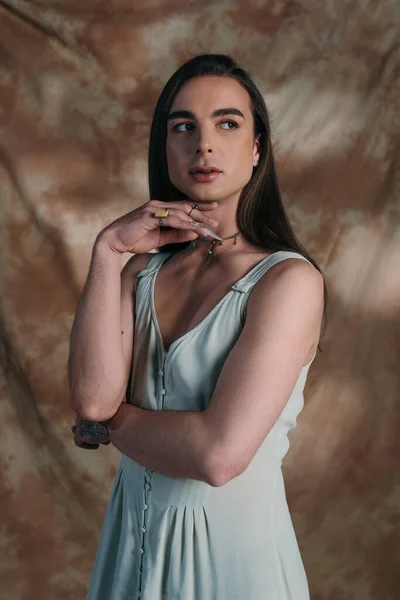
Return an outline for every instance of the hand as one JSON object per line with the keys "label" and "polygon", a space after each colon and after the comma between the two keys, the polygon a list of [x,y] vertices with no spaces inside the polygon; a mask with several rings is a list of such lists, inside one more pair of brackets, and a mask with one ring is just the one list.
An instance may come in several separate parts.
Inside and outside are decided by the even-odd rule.
{"label": "hand", "polygon": [[[127,252],[136,254],[145,253],[169,243],[179,243],[196,239],[199,235],[207,236],[209,232],[199,227],[193,228],[192,221],[203,223],[207,227],[213,227],[217,226],[207,214],[218,206],[217,202],[210,203],[198,202],[198,208],[192,209],[192,202],[188,200],[169,202],[150,200],[149,202],[115,220],[98,234],[96,243],[105,243],[109,248],[117,253]],[[164,229],[160,229],[159,218],[153,216],[157,210],[169,208],[169,217],[162,217]]]}
{"label": "hand", "polygon": [[110,443],[108,428],[103,423],[87,421],[81,419],[77,416],[75,425],[71,428],[74,435],[74,441],[76,446],[86,449],[98,449],[100,443],[106,445]]}

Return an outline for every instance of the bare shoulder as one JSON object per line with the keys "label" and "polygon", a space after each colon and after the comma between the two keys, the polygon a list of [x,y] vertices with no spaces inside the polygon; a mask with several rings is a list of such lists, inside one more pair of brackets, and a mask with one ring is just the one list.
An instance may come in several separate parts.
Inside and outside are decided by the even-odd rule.
{"label": "bare shoulder", "polygon": [[302,259],[294,258],[287,258],[273,266],[261,277],[259,282],[255,287],[255,289],[264,291],[277,285],[281,288],[288,286],[292,287],[295,286],[309,289],[312,288],[317,292],[323,288],[323,275],[310,263]]}
{"label": "bare shoulder", "polygon": [[136,254],[130,257],[126,263],[123,269],[123,275],[129,278],[135,278],[138,273],[142,270],[145,269],[150,260],[154,255],[156,253],[143,253],[139,254]]}
{"label": "bare shoulder", "polygon": [[296,258],[288,258],[271,267],[260,279],[251,292],[248,303],[248,313],[251,319],[252,314],[256,317],[265,312],[279,314],[284,318],[285,313],[298,316],[305,317],[305,312],[313,314],[317,320],[321,318],[324,305],[324,282],[322,274],[310,263],[302,259]]}

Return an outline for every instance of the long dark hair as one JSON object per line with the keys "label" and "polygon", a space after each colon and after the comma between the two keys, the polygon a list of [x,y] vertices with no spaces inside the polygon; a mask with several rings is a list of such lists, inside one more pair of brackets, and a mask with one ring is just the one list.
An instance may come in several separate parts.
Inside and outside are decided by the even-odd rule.
{"label": "long dark hair", "polygon": [[[299,253],[312,263],[317,270],[323,275],[322,271],[297,238],[292,229],[285,211],[279,189],[273,154],[268,111],[262,95],[250,75],[244,70],[229,56],[222,54],[211,54],[203,53],[187,61],[171,76],[161,93],[154,112],[151,130],[148,161],[148,173],[150,197],[165,202],[183,200],[186,196],[171,183],[168,172],[166,152],[167,128],[167,118],[175,98],[184,83],[194,78],[206,76],[233,77],[247,90],[251,100],[255,138],[259,135],[260,151],[260,158],[250,180],[242,190],[237,210],[237,222],[240,233],[250,243],[274,251],[285,250]],[[177,252],[187,247],[192,242],[188,241],[183,243],[167,244],[157,249],[162,252],[168,251]],[[326,312],[327,294],[326,283],[324,279],[324,313],[322,335],[326,325]]]}

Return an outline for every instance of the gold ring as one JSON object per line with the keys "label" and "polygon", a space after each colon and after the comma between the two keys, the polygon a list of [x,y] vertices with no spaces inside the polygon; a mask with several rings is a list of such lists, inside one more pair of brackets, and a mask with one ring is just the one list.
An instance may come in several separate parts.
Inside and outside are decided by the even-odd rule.
{"label": "gold ring", "polygon": [[161,209],[157,210],[154,214],[154,217],[168,217],[169,211],[168,207],[167,209]]}

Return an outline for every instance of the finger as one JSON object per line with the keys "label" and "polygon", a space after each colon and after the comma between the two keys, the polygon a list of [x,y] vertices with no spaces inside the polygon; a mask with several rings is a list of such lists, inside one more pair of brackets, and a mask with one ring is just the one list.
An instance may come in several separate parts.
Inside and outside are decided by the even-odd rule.
{"label": "finger", "polygon": [[210,217],[196,209],[193,209],[190,213],[190,215],[184,211],[179,211],[178,216],[184,220],[189,222],[194,221],[200,222],[207,226],[215,227],[218,225],[218,221]]}
{"label": "finger", "polygon": [[182,230],[172,229],[160,230],[160,240],[159,245],[160,247],[167,244],[174,243],[181,243],[189,241],[193,241],[199,237],[199,231],[188,230],[180,229]]}
{"label": "finger", "polygon": [[199,236],[211,239],[208,231],[200,227],[191,225],[192,222],[181,221],[176,223],[176,227],[170,227],[167,225],[165,229],[160,229],[160,241],[158,245],[162,246],[169,243],[176,243],[198,239]]}
{"label": "finger", "polygon": [[215,226],[218,224],[212,217],[204,213],[214,210],[218,206],[218,202],[207,203],[205,202],[194,203],[186,199],[181,201],[171,202],[149,201],[152,202],[143,208],[152,214],[154,214],[156,208],[168,209],[176,214],[175,210],[180,214],[185,214],[184,218],[194,219]]}
{"label": "finger", "polygon": [[104,424],[100,422],[86,421],[81,421],[79,425],[77,430],[79,439],[86,442],[93,444],[100,443],[104,439],[108,439],[108,432],[107,428]]}
{"label": "finger", "polygon": [[[192,225],[192,223],[197,223],[191,219],[183,218],[178,217],[171,213],[166,217],[162,217],[162,224],[160,230],[160,236],[165,230],[164,228],[178,229],[182,229],[196,231],[199,235],[203,236],[208,235],[208,231],[204,230],[197,226]],[[152,228],[160,227],[159,221],[159,217],[154,217],[154,215],[149,214],[148,217],[152,225]]]}
{"label": "finger", "polygon": [[80,448],[89,449],[95,449],[99,447],[99,444],[86,442],[81,439],[74,439],[75,445]]}
{"label": "finger", "polygon": [[80,444],[88,443],[86,444],[91,444],[93,445],[101,443],[101,438],[97,438],[89,435],[79,435],[75,437]]}
{"label": "finger", "polygon": [[184,200],[168,202],[155,200],[150,200],[144,207],[145,210],[147,207],[164,208],[175,208],[189,212],[192,208],[194,203],[199,207],[192,210],[206,211],[210,211],[215,209],[218,205],[218,201],[208,202],[203,202],[199,201],[193,202],[188,199],[182,199]]}
{"label": "finger", "polygon": [[[178,207],[168,205],[168,207],[164,205],[164,209],[168,208],[169,212],[168,217],[161,217],[162,219],[163,225],[167,226],[176,227],[174,219],[180,219],[186,222],[198,221],[207,226],[215,227],[218,225],[218,221],[196,209],[192,209],[192,205],[183,203]],[[159,224],[159,217],[155,217],[154,214],[158,208],[156,207],[147,206],[144,210],[152,219],[154,224]]]}
{"label": "finger", "polygon": [[84,443],[82,446],[82,448],[90,450],[98,449],[99,448],[99,444],[92,444]]}

